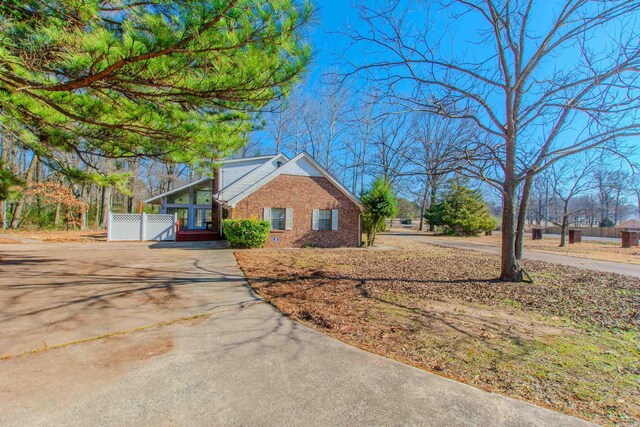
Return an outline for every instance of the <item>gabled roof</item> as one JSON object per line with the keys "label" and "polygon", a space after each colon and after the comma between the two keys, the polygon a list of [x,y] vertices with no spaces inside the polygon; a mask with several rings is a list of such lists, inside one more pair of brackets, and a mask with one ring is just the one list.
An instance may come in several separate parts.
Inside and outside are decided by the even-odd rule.
{"label": "gabled roof", "polygon": [[273,154],[271,155],[257,156],[244,158],[232,159],[221,160],[217,163],[224,164],[232,164],[242,162],[270,159],[280,154]]}
{"label": "gabled roof", "polygon": [[[190,187],[198,185],[206,182],[211,180],[211,177],[205,177],[198,180],[189,183],[166,192],[148,199],[143,202],[146,203],[153,203],[159,201],[164,197],[172,194],[177,193]],[[250,162],[258,160],[265,160],[271,159],[279,155],[269,155],[267,156],[260,156],[244,158],[224,160],[220,160],[218,163],[222,165],[229,164],[235,164],[245,162]]]}
{"label": "gabled roof", "polygon": [[[340,191],[363,210],[363,206],[358,198],[344,186],[331,174],[325,169],[311,156],[306,153],[302,153],[290,160],[282,154],[239,159],[226,160],[219,163],[224,164],[261,160],[266,160],[263,164],[232,183],[227,187],[222,189],[212,196],[217,200],[233,208],[241,201],[278,176],[289,174],[297,175],[301,172],[299,160],[306,160],[309,165],[303,165],[305,169],[302,173],[313,173],[313,176],[321,176],[327,179]],[[160,201],[164,197],[179,192],[191,187],[202,184],[212,179],[210,176],[198,180],[161,194],[144,201],[144,203],[152,203]],[[278,166],[277,161],[282,161],[282,165]]]}
{"label": "gabled roof", "polygon": [[298,165],[297,161],[303,159],[309,162],[314,169],[322,176],[326,178],[337,188],[351,200],[362,209],[363,206],[358,198],[344,186],[332,175],[325,169],[311,156],[303,152],[269,174],[265,177],[257,181],[249,187],[244,190],[233,197],[226,200],[226,204],[232,208],[236,207],[237,203],[244,199],[274,179],[278,176],[293,172]]}
{"label": "gabled roof", "polygon": [[176,188],[161,194],[148,199],[144,201],[144,203],[151,204],[162,199],[162,197],[176,193],[188,188],[194,186],[204,183],[213,179],[210,177],[205,177],[200,179]]}
{"label": "gabled roof", "polygon": [[279,155],[273,156],[257,168],[235,181],[230,185],[222,189],[217,193],[213,195],[215,199],[221,202],[227,201],[233,198],[254,184],[267,176],[279,167],[273,163],[276,162],[280,162],[284,165],[290,160],[282,154],[277,154]]}

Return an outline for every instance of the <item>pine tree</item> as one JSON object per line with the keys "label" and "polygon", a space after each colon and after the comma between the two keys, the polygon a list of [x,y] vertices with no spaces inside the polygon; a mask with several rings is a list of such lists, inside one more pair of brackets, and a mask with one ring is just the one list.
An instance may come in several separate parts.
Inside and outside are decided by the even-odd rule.
{"label": "pine tree", "polygon": [[304,39],[305,30],[314,13],[310,3],[287,0],[182,0],[143,2],[120,0],[106,2],[99,0],[8,0],[0,2],[0,20],[3,36],[0,40],[0,124],[43,160],[70,174],[63,153],[70,152],[89,164],[91,156],[115,158],[147,156],[169,161],[187,162],[211,159],[235,150],[244,143],[258,113],[274,100],[285,97],[310,60],[310,48]]}
{"label": "pine tree", "polygon": [[429,223],[438,226],[444,226],[447,234],[468,236],[469,235],[477,235],[479,232],[493,230],[496,225],[496,221],[490,214],[486,204],[481,195],[478,191],[473,191],[466,187],[456,182],[452,182],[449,189],[443,196],[441,201],[432,205],[432,207],[426,211],[425,217]]}

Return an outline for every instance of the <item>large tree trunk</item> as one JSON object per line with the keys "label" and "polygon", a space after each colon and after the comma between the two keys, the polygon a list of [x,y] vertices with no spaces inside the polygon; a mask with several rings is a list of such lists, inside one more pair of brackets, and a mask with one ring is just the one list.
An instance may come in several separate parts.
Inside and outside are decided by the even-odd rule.
{"label": "large tree trunk", "polygon": [[524,229],[529,198],[534,177],[528,176],[525,180],[519,206],[518,219],[516,232],[515,251],[515,256],[518,261],[522,259],[524,234],[525,234]]}
{"label": "large tree trunk", "polygon": [[568,226],[568,215],[566,209],[563,214],[563,217],[561,227],[561,238],[560,247],[564,247],[566,244],[566,238]]}
{"label": "large tree trunk", "polygon": [[504,201],[503,205],[501,238],[502,242],[501,253],[501,280],[519,282],[523,280],[523,272],[519,261],[516,256],[515,248],[516,242],[516,212],[515,189],[515,185],[505,188]]}
{"label": "large tree trunk", "polygon": [[[21,217],[24,206],[24,200],[20,199],[17,203],[15,208],[13,217],[11,223],[11,228],[16,229],[18,228],[22,221]],[[33,155],[25,177],[25,181],[27,186],[32,182],[33,176],[37,168],[38,161],[38,157],[35,155]]]}
{"label": "large tree trunk", "polygon": [[95,208],[94,225],[97,229],[99,227],[100,213],[100,205],[101,205],[100,201],[100,197],[101,191],[104,191],[102,187],[97,186],[95,190]]}
{"label": "large tree trunk", "polygon": [[[85,230],[87,229],[88,221],[87,215],[88,215],[89,204],[87,204],[87,209],[82,211],[80,215],[80,228],[81,230]],[[80,199],[85,200],[86,185],[84,183],[80,188]],[[90,202],[90,199],[87,201]]]}
{"label": "large tree trunk", "polygon": [[58,226],[60,222],[61,204],[57,202],[55,210],[54,219],[53,221],[55,226]]}
{"label": "large tree trunk", "polygon": [[102,194],[102,204],[101,215],[100,228],[106,228],[108,223],[109,214],[111,209],[112,187],[108,186],[104,188]]}
{"label": "large tree trunk", "polygon": [[[433,207],[436,201],[438,185],[432,183],[431,188],[430,195],[429,208]],[[429,231],[431,232],[435,232],[435,225],[430,223],[429,226]]]}
{"label": "large tree trunk", "polygon": [[[0,132],[0,166],[7,167],[8,160],[9,158],[8,154],[9,146],[6,133]],[[6,221],[7,221],[6,214],[7,206],[5,200],[0,200],[0,226],[3,230],[7,226]],[[639,202],[640,204],[640,197]]]}
{"label": "large tree trunk", "polygon": [[[420,219],[418,231],[424,231],[424,223],[426,208],[426,204],[428,192],[428,186],[425,186],[425,191],[424,191],[420,209]],[[640,203],[640,195],[639,197],[639,205]]]}
{"label": "large tree trunk", "polygon": [[[514,135],[509,135],[506,144],[506,156],[505,173],[503,189],[503,208],[501,238],[502,242],[501,251],[501,280],[519,282],[523,281],[523,269],[516,255],[517,219],[516,213],[517,207],[516,201],[518,184],[516,176],[516,147]],[[514,132],[510,128],[509,133]]]}

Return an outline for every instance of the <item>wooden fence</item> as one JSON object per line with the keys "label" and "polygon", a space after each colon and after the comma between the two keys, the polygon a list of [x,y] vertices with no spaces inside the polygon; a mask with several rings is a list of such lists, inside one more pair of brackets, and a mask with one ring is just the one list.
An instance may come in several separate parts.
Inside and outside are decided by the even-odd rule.
{"label": "wooden fence", "polygon": [[[620,233],[624,228],[612,227],[569,227],[569,229],[578,229],[582,231],[582,236],[599,237],[616,238],[620,238]],[[550,227],[543,227],[543,234],[561,234],[561,227],[557,226]]]}

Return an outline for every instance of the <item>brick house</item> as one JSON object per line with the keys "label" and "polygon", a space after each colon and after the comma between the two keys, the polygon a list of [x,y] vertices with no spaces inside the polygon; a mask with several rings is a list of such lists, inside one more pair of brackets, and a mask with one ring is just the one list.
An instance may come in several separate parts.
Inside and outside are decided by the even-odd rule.
{"label": "brick house", "polygon": [[180,227],[176,240],[216,240],[222,235],[222,218],[252,218],[268,220],[272,226],[266,247],[298,247],[308,245],[323,247],[359,246],[361,242],[361,215],[363,207],[358,199],[310,156],[303,153],[290,160],[283,154],[222,161],[212,177],[204,178],[146,200],[145,203],[159,204],[161,213],[173,213],[177,215]]}

